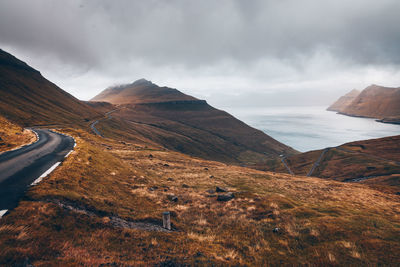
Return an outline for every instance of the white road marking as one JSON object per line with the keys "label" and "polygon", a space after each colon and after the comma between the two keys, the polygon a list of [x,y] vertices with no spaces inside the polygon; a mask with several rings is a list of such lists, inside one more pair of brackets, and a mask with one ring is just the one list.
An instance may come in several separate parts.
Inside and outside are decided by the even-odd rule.
{"label": "white road marking", "polygon": [[64,158],[66,158],[74,151],[72,150],[70,151],[66,154]]}
{"label": "white road marking", "polygon": [[2,218],[2,216],[9,210],[0,210],[0,218]]}
{"label": "white road marking", "polygon": [[58,162],[56,163],[50,168],[45,172],[30,185],[33,186],[41,182],[43,178],[44,178],[50,174],[54,169],[58,167],[59,164],[61,164],[61,162]]}

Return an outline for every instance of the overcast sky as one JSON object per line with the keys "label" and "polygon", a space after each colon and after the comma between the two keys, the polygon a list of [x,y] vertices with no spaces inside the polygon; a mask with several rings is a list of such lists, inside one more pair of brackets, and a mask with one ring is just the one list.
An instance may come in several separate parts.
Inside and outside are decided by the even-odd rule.
{"label": "overcast sky", "polygon": [[174,87],[221,107],[236,105],[293,105],[328,104],[340,95],[354,88],[362,89],[372,83],[400,87],[400,0],[264,0],[256,1],[194,0],[96,1],[71,0],[67,1],[43,0],[0,0],[0,48],[13,54],[37,69],[47,78],[80,99],[88,100],[110,85],[132,82],[140,78],[146,78],[160,85]]}

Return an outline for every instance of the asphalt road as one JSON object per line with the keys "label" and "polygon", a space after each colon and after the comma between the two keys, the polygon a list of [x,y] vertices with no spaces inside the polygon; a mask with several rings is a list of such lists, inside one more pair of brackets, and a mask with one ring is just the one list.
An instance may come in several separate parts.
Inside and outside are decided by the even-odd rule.
{"label": "asphalt road", "polygon": [[319,165],[322,159],[325,154],[326,153],[331,149],[329,148],[325,148],[321,153],[318,159],[317,160],[313,165],[311,169],[307,175],[307,176],[311,176],[314,171]]}
{"label": "asphalt road", "polygon": [[110,111],[106,113],[105,114],[106,118],[101,119],[97,120],[92,123],[91,123],[90,127],[91,127],[94,133],[102,137],[104,136],[99,132],[97,128],[95,127],[98,122],[105,119],[110,119],[113,117],[110,114],[120,109],[116,109],[111,111]]}
{"label": "asphalt road", "polygon": [[57,163],[62,161],[65,157],[74,147],[74,141],[72,137],[62,135],[46,129],[33,129],[39,135],[39,140],[35,143],[17,150],[6,152],[0,155],[0,211],[15,208],[29,186],[51,167]]}
{"label": "asphalt road", "polygon": [[285,166],[289,173],[289,174],[294,175],[294,174],[291,170],[287,163],[286,162],[286,157],[282,155],[281,156],[281,160],[284,165]]}

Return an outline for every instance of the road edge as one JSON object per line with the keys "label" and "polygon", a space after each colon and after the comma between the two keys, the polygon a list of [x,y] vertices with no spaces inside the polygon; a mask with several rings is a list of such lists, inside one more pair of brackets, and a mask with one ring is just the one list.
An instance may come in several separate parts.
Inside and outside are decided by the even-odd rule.
{"label": "road edge", "polygon": [[[41,175],[32,183],[27,188],[38,185],[43,179],[49,175],[66,159],[74,150],[76,146],[76,141],[74,137],[70,135],[55,131],[50,129],[51,132],[72,138],[74,143],[73,145],[73,149],[71,150],[65,155],[63,160],[58,162],[57,162],[48,169]],[[0,210],[0,219],[7,214],[8,210],[7,209],[5,210]],[[29,129],[33,132],[34,132],[37,138],[37,140],[29,145],[31,145],[39,141],[39,135],[33,129]],[[15,150],[25,147],[24,146],[14,149]],[[9,150],[12,151],[14,151],[13,150]]]}

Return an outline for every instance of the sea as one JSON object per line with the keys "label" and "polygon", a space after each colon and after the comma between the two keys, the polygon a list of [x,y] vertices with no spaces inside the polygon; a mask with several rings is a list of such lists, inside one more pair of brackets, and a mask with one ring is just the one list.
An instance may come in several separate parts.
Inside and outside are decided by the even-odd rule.
{"label": "sea", "polygon": [[248,108],[223,108],[228,112],[243,121],[249,125],[262,131],[279,141],[301,152],[303,152],[336,146],[353,141],[370,139],[396,135],[400,135],[400,125],[382,123],[375,121],[375,119],[352,117],[325,110],[327,106],[295,107],[289,107]]}

